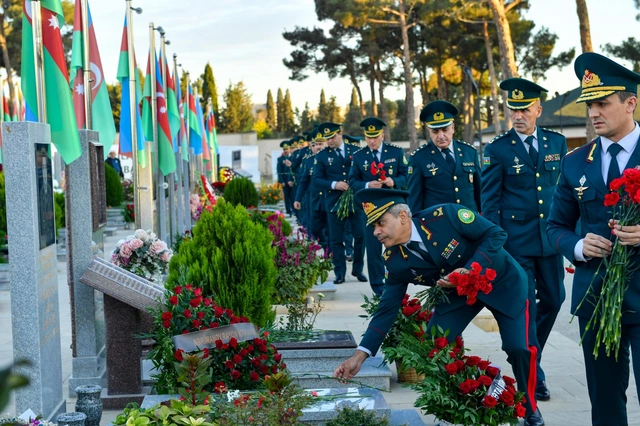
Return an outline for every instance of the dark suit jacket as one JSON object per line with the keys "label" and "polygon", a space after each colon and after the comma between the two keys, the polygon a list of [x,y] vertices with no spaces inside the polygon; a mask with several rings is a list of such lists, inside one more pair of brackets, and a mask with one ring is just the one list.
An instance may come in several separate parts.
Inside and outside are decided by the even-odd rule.
{"label": "dark suit jacket", "polygon": [[[383,142],[380,149],[381,150],[379,162],[383,163],[385,172],[388,177],[394,180],[394,185],[393,189],[405,189],[407,184],[408,163],[401,147]],[[370,147],[365,147],[354,153],[349,179],[349,183],[355,193],[365,188],[367,182],[378,181],[378,176],[371,174],[371,163],[375,160]]]}
{"label": "dark suit jacket", "polygon": [[312,184],[319,190],[325,193],[325,200],[327,212],[335,211],[335,206],[343,191],[335,190],[331,188],[332,182],[348,182],[349,175],[351,166],[352,156],[359,148],[350,144],[344,143],[344,148],[346,152],[346,157],[342,160],[334,148],[326,148],[315,155],[316,160],[312,177]]}
{"label": "dark suit jacket", "polygon": [[[484,269],[488,267],[497,271],[497,276],[493,283],[493,290],[487,295],[479,293],[478,300],[514,319],[523,309],[527,296],[527,278],[525,273],[515,260],[503,248],[506,238],[506,232],[496,225],[465,208],[451,203],[432,207],[414,215],[413,221],[421,236],[423,242],[430,255],[430,259],[426,260],[415,255],[402,246],[395,246],[384,251],[388,276],[378,311],[374,315],[360,344],[375,354],[380,346],[396,317],[409,283],[431,286],[441,277],[460,267],[469,269],[472,262],[478,262]],[[464,305],[467,297],[458,296],[454,289],[449,291],[449,303],[441,303],[436,308],[436,312],[444,314]],[[472,214],[473,220],[469,221],[468,213]]]}

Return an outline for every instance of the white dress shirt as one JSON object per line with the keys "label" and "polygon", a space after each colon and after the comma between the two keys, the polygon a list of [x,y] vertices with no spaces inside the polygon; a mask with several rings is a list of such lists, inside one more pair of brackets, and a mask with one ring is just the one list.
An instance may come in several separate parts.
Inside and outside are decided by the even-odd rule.
{"label": "white dress shirt", "polygon": [[519,137],[523,143],[528,154],[529,150],[529,144],[526,143],[525,140],[528,136],[532,136],[533,138],[533,143],[532,143],[535,149],[539,152],[538,146],[539,146],[538,142],[537,133],[537,125],[534,129],[533,134],[529,135],[524,134],[516,131],[516,133]]}

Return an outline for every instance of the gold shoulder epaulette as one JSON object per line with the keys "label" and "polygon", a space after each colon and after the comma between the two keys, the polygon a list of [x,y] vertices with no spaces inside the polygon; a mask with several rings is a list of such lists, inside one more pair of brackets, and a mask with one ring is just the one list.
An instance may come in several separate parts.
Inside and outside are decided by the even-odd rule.
{"label": "gold shoulder epaulette", "polygon": [[427,143],[426,143],[422,145],[415,150],[409,155],[412,156],[423,149],[429,144]]}
{"label": "gold shoulder epaulette", "polygon": [[398,148],[398,149],[402,149],[401,147],[395,144],[391,143],[384,143],[387,145],[391,147]]}
{"label": "gold shoulder epaulette", "polygon": [[542,130],[547,131],[553,133],[555,133],[562,136],[566,136],[564,134],[558,131],[551,129],[546,128],[542,128]]}
{"label": "gold shoulder epaulette", "polygon": [[510,132],[506,131],[498,135],[492,139],[489,143],[491,143],[495,142],[495,141],[500,139],[507,135]]}
{"label": "gold shoulder epaulette", "polygon": [[352,155],[356,155],[357,154],[366,148],[368,148],[368,146],[364,146],[366,147],[363,147],[353,153]]}
{"label": "gold shoulder epaulette", "polygon": [[475,146],[464,141],[460,140],[459,142],[472,148],[475,150],[476,150],[476,147]]}
{"label": "gold shoulder epaulette", "polygon": [[592,140],[592,141],[584,145],[580,146],[577,147],[568,152],[566,152],[568,153],[564,156],[572,154],[582,149],[589,147],[594,143],[595,139]]}

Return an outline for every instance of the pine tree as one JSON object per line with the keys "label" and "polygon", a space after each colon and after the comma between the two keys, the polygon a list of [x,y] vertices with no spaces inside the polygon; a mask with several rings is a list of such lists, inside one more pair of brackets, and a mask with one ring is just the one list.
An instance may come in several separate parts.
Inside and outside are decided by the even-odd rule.
{"label": "pine tree", "polygon": [[336,123],[342,123],[341,109],[339,105],[337,104],[337,100],[335,96],[332,96],[329,101],[326,107],[327,120]]}
{"label": "pine tree", "polygon": [[284,100],[282,90],[278,87],[276,106],[277,116],[277,122],[276,129],[278,133],[283,133],[284,123]]}
{"label": "pine tree", "polygon": [[218,96],[217,89],[212,69],[209,63],[205,67],[204,72],[201,78],[203,80],[202,91],[202,105],[203,111],[206,111],[206,107],[210,97],[212,101],[214,114],[218,114],[219,111],[218,106]]}
{"label": "pine tree", "polygon": [[286,135],[290,135],[292,136],[296,133],[294,112],[293,111],[292,103],[289,89],[287,89],[285,94],[284,101],[283,116],[284,120],[283,127],[283,131]]}
{"label": "pine tree", "polygon": [[221,110],[219,117],[219,128],[221,133],[235,133],[251,131],[253,127],[254,120],[252,110],[251,97],[247,92],[243,82],[239,82],[235,87],[230,83],[223,96],[225,103],[225,108]]}
{"label": "pine tree", "polygon": [[307,103],[306,101],[304,110],[299,114],[298,119],[300,126],[301,131],[305,132],[306,131],[313,131],[313,116],[309,107],[308,101]]}
{"label": "pine tree", "polygon": [[363,118],[360,106],[359,99],[355,87],[352,91],[351,99],[343,124],[343,130],[346,134],[354,136],[361,134],[362,130],[359,125]]}
{"label": "pine tree", "polygon": [[328,117],[327,110],[327,106],[326,99],[324,91],[322,88],[320,98],[320,102],[318,106],[318,114],[317,119],[319,123],[330,121]]}
{"label": "pine tree", "polygon": [[273,98],[271,90],[268,90],[267,96],[266,109],[266,122],[268,126],[269,126],[271,130],[275,130],[277,125],[276,120],[276,109]]}

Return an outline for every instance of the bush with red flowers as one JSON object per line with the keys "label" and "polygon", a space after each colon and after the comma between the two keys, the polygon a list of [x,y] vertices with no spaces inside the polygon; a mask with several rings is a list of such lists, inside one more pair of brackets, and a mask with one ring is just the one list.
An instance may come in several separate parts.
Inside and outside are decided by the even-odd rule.
{"label": "bush with red flowers", "polygon": [[514,379],[500,373],[499,369],[479,357],[466,355],[462,339],[458,336],[453,342],[449,343],[445,334],[441,329],[437,331],[432,327],[431,337],[422,342],[405,334],[400,337],[399,346],[393,351],[395,357],[402,357],[404,365],[408,368],[415,368],[418,374],[424,374],[425,379],[412,386],[419,394],[414,406],[420,408],[424,413],[434,415],[440,420],[463,426],[480,425],[494,426],[508,424],[516,425],[525,414],[524,401],[524,393],[516,391]]}
{"label": "bush with red flowers", "polygon": [[[157,372],[154,377],[157,381],[154,386],[158,393],[177,393],[180,386],[174,363],[183,359],[185,355],[183,351],[175,349],[171,338],[176,335],[219,327],[231,324],[249,322],[248,318],[236,316],[233,311],[217,305],[212,298],[204,297],[202,288],[186,283],[165,291],[165,304],[154,313],[156,327],[152,336],[156,344],[149,356]],[[225,343],[221,340],[217,340],[214,347],[197,352],[204,352],[211,361],[211,384],[206,388],[207,392],[219,393],[228,389],[249,390],[259,388],[265,375],[274,374],[286,368],[281,355],[271,343],[268,332],[259,332],[260,336],[250,341],[239,341],[234,338]]]}

